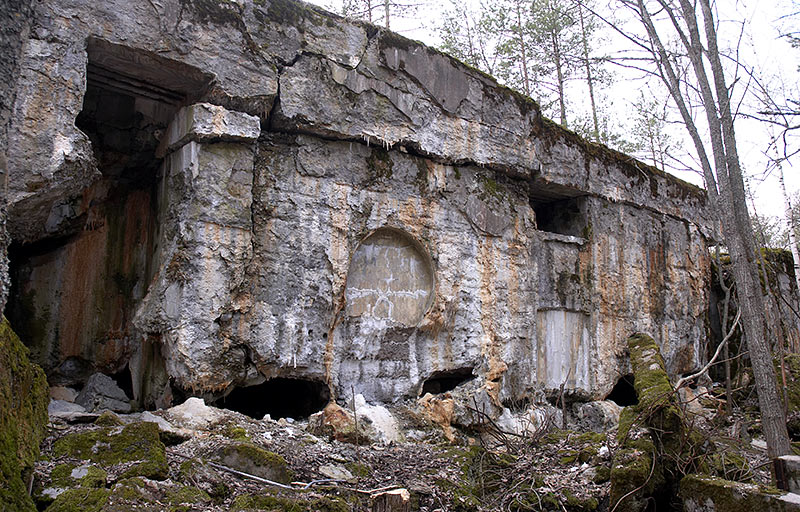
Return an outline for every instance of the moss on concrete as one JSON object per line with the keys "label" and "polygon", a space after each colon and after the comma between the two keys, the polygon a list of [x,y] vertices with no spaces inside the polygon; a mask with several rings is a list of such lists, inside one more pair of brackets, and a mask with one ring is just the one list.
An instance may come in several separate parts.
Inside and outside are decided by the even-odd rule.
{"label": "moss on concrete", "polygon": [[351,509],[343,500],[336,498],[318,498],[309,500],[305,499],[292,499],[268,495],[258,495],[245,494],[236,497],[231,505],[230,511],[234,512],[255,511],[310,512],[347,512]]}
{"label": "moss on concrete", "polygon": [[[658,454],[653,443],[648,439],[642,439],[637,442],[635,447],[630,442],[616,452],[610,474],[611,485],[610,492],[610,505],[621,512],[636,512],[643,510],[649,498],[660,491],[666,484],[663,465],[659,463]],[[654,456],[657,463],[654,466]]]}
{"label": "moss on concrete", "polygon": [[75,489],[70,489],[59,495],[47,509],[48,512],[98,512],[102,510],[112,492],[104,488],[92,488],[80,487]]}
{"label": "moss on concrete", "polygon": [[33,466],[39,455],[39,446],[44,437],[47,423],[48,388],[45,375],[41,368],[29,361],[27,349],[13,331],[4,316],[0,324],[0,501],[7,511],[35,511],[35,506],[27,491],[26,481],[30,477]]}
{"label": "moss on concrete", "polygon": [[78,486],[82,487],[101,488],[105,487],[107,479],[107,473],[102,469],[93,465],[82,466],[73,464],[59,464],[52,469],[50,476],[51,486],[65,488]]}
{"label": "moss on concrete", "polygon": [[247,442],[251,441],[250,437],[246,429],[232,422],[229,422],[224,425],[222,429],[222,435],[232,440],[236,441]]}
{"label": "moss on concrete", "polygon": [[[616,506],[620,512],[641,510],[649,499],[674,495],[679,481],[685,471],[692,471],[697,468],[703,443],[698,433],[689,428],[679,407],[658,346],[650,336],[639,333],[629,337],[627,341],[638,404],[624,408],[620,416],[617,439],[620,447],[615,456],[611,470],[611,507]],[[639,429],[633,430],[637,426],[644,430],[643,434]]]}
{"label": "moss on concrete", "polygon": [[393,170],[394,162],[386,149],[378,147],[373,147],[370,155],[366,160],[369,175],[368,182],[364,185],[368,186],[374,183],[390,179],[393,174]]}
{"label": "moss on concrete", "polygon": [[98,426],[103,426],[107,427],[120,426],[124,425],[124,422],[114,413],[110,411],[105,411],[95,420],[94,424]]}
{"label": "moss on concrete", "polygon": [[354,476],[364,478],[368,477],[372,473],[372,469],[367,465],[363,463],[357,462],[352,462],[345,464],[346,469],[351,472]]}
{"label": "moss on concrete", "polygon": [[217,456],[222,463],[236,469],[250,473],[282,483],[290,483],[294,476],[285,459],[281,456],[249,442],[237,442],[225,445],[218,451]]}
{"label": "moss on concrete", "polygon": [[122,473],[122,478],[141,476],[153,479],[165,479],[168,471],[165,449],[159,438],[158,426],[153,422],[131,423],[124,427],[106,427],[86,432],[71,434],[56,441],[52,452],[57,456],[66,455],[90,461],[105,467],[127,462],[139,462]]}
{"label": "moss on concrete", "polygon": [[710,506],[717,512],[733,512],[746,511],[775,512],[787,510],[786,504],[776,499],[782,493],[776,489],[735,482],[712,476],[692,474],[681,479],[679,494],[685,503],[692,502],[696,505]]}
{"label": "moss on concrete", "polygon": [[188,512],[196,508],[195,505],[202,505],[210,503],[211,499],[210,495],[201,489],[193,486],[182,486],[169,490],[166,495],[167,501],[170,507],[169,512]]}

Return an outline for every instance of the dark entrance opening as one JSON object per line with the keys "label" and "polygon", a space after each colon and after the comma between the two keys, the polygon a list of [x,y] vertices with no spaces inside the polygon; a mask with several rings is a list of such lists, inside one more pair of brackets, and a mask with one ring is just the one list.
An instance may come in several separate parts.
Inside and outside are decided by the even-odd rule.
{"label": "dark entrance opening", "polygon": [[324,383],[310,380],[278,377],[271,379],[259,385],[235,388],[230,394],[216,402],[216,406],[236,411],[256,419],[261,419],[268,413],[272,419],[288,418],[297,419],[304,419],[317,412],[321,411],[330,401],[330,396],[328,388]]}
{"label": "dark entrance opening", "polygon": [[434,394],[444,393],[453,390],[458,386],[475,378],[472,367],[458,369],[434,372],[428,379],[424,381],[420,394],[421,397],[427,393]]}
{"label": "dark entrance opening", "polygon": [[618,405],[624,407],[638,404],[638,398],[634,386],[634,376],[630,374],[620,377],[611,391],[606,397],[605,399],[615,402]]}
{"label": "dark entrance opening", "polygon": [[125,367],[118,372],[110,376],[125,393],[129,398],[133,398],[134,396],[133,384],[132,380],[132,376],[129,367],[126,363]]}

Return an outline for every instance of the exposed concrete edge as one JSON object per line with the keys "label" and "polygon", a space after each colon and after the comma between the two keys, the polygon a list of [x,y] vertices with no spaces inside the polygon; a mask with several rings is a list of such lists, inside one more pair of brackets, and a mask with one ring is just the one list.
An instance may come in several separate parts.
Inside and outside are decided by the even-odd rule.
{"label": "exposed concrete edge", "polygon": [[156,151],[156,157],[161,158],[192,141],[204,143],[222,141],[249,143],[257,140],[261,132],[259,118],[245,113],[228,110],[221,106],[204,103],[198,103],[181,108],[170,123]]}

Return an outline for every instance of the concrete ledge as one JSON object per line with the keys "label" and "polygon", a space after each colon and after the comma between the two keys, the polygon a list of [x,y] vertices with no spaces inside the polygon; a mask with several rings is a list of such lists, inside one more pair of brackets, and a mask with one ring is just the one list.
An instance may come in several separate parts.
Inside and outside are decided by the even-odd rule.
{"label": "concrete ledge", "polygon": [[751,484],[740,483],[706,475],[688,475],[680,481],[680,495],[684,503],[684,511],[689,512],[737,512],[746,510],[764,512],[779,512],[800,511],[800,496],[792,493],[784,493],[780,491]]}
{"label": "concrete ledge", "polygon": [[260,121],[258,117],[239,112],[231,111],[219,106],[206,103],[197,103],[180,109],[171,122],[156,152],[160,159],[191,141],[202,142],[228,141],[233,142],[254,142],[260,135]]}

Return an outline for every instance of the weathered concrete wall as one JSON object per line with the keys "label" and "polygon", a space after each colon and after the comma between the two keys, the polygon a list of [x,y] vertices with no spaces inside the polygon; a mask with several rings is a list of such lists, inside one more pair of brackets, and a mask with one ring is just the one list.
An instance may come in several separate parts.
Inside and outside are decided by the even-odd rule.
{"label": "weathered concrete wall", "polygon": [[32,13],[32,0],[9,0],[0,5],[0,311],[4,310],[9,289],[8,262],[7,252],[10,241],[6,226],[8,186],[9,179],[8,174],[7,151],[9,123],[16,94],[16,88],[22,44],[28,37]]}
{"label": "weathered concrete wall", "polygon": [[[472,369],[478,386],[494,404],[562,386],[577,397],[602,398],[628,369],[622,342],[633,331],[653,332],[674,375],[702,363],[708,263],[704,235],[713,232],[702,191],[602,147],[589,144],[540,117],[538,105],[442,54],[379,28],[345,20],[287,0],[231,2],[202,0],[85,2],[62,0],[37,4],[31,37],[24,41],[17,98],[10,124],[10,233],[22,246],[14,271],[20,292],[15,299],[40,329],[27,335],[52,373],[71,355],[99,368],[131,367],[135,386],[150,404],[168,383],[191,392],[217,394],[282,375],[326,382],[335,396],[355,390],[370,400],[390,401],[418,394],[424,380],[442,371]],[[101,348],[112,332],[124,333],[124,343]],[[114,288],[118,268],[126,278],[125,294]],[[146,204],[134,216],[119,204]],[[98,187],[119,192],[97,198]],[[79,320],[95,307],[93,323]]]}
{"label": "weathered concrete wall", "polygon": [[[495,183],[491,172],[472,166],[453,167],[377,147],[300,136],[274,139],[260,146],[257,175],[255,242],[254,277],[252,324],[255,330],[248,343],[263,374],[290,372],[328,378],[339,391],[347,391],[352,384],[369,399],[390,400],[417,392],[425,378],[437,370],[468,367],[499,381],[503,373],[519,392],[532,381],[532,343],[535,331],[536,278],[534,218],[524,193]],[[416,240],[436,268],[432,303],[422,321],[413,324],[401,318],[386,318],[381,314],[359,315],[359,301],[348,302],[349,267],[360,264],[357,250],[361,241],[376,229],[388,227],[405,231]],[[487,216],[491,217],[497,236],[485,235]],[[423,265],[416,274],[423,283],[428,279]]]}

